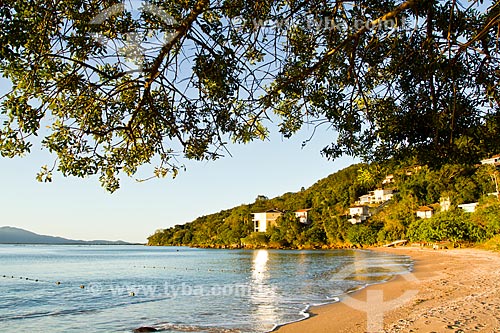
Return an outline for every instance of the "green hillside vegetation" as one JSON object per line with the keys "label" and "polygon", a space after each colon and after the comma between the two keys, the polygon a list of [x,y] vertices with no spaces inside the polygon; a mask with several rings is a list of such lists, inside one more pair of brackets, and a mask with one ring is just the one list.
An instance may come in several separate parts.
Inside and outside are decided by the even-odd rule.
{"label": "green hillside vegetation", "polygon": [[[333,248],[384,244],[401,239],[407,239],[412,242],[428,243],[446,241],[454,246],[485,242],[500,234],[500,205],[497,198],[487,194],[495,191],[495,185],[492,179],[496,169],[490,166],[470,166],[447,164],[435,169],[424,166],[418,167],[397,165],[357,164],[339,171],[296,193],[288,193],[271,199],[259,194],[254,203],[240,206],[197,218],[193,222],[158,231],[148,238],[148,245],[189,246],[228,248],[248,247],[291,248]],[[389,174],[394,174],[394,182],[383,186],[396,190],[393,199],[381,206],[371,205],[370,210],[372,215],[367,221],[353,225],[348,220],[349,207],[356,203],[359,197],[371,190],[382,187],[382,180]],[[266,233],[253,232],[252,213],[267,211],[271,209],[276,209],[284,212]],[[417,218],[415,212],[422,204],[434,208],[434,217],[427,219]],[[297,209],[309,208],[309,224],[300,223],[294,213]],[[449,197],[452,205],[448,212],[440,212],[439,202],[441,197]],[[466,213],[457,205],[480,201],[474,213]]]}

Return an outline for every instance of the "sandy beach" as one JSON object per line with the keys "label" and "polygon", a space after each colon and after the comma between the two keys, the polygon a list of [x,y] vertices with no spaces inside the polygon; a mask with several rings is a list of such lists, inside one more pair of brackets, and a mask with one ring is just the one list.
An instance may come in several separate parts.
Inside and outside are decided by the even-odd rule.
{"label": "sandy beach", "polygon": [[345,333],[374,332],[435,332],[439,333],[444,332],[464,333],[473,332],[500,332],[500,254],[476,249],[436,250],[404,247],[392,249],[375,249],[375,251],[382,251],[411,256],[415,263],[413,273],[399,276],[386,283],[370,286],[346,297],[339,303],[313,308],[309,319],[280,327],[276,332],[289,333],[341,332]]}

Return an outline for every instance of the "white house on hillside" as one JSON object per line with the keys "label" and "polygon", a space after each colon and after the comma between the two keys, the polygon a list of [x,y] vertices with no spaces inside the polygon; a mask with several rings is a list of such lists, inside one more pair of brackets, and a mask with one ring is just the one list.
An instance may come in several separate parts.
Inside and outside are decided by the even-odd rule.
{"label": "white house on hillside", "polygon": [[370,216],[369,211],[369,207],[365,205],[358,205],[349,208],[349,215],[352,217],[348,220],[351,224],[355,224],[363,222]]}
{"label": "white house on hillside", "polygon": [[494,166],[500,165],[500,155],[496,155],[487,159],[481,160],[481,164],[489,164],[496,165]]}
{"label": "white house on hillside", "polygon": [[373,200],[373,195],[371,194],[367,194],[359,197],[359,201],[357,202],[361,205],[364,205],[371,204]]}
{"label": "white house on hillside", "polygon": [[451,201],[449,197],[441,197],[440,200],[440,209],[442,212],[445,211],[449,211],[451,207]]}
{"label": "white house on hillside", "polygon": [[298,218],[300,223],[307,224],[309,223],[308,215],[308,211],[311,209],[300,209],[302,210],[297,210],[295,213],[296,218]]}
{"label": "white house on hillside", "polygon": [[417,217],[425,219],[430,218],[433,216],[434,210],[431,208],[427,206],[421,206],[416,212]]}
{"label": "white house on hillside", "polygon": [[383,203],[392,199],[394,194],[392,189],[376,189],[378,190],[371,191],[367,194],[359,197],[359,201],[357,203],[360,205],[378,204]]}
{"label": "white house on hillside", "polygon": [[468,213],[472,213],[475,212],[476,207],[478,204],[478,202],[474,202],[476,203],[473,203],[461,204],[457,206],[462,209],[466,212]]}
{"label": "white house on hillside", "polygon": [[253,213],[254,231],[257,232],[266,232],[269,227],[276,223],[277,218],[283,214],[279,211],[275,210],[269,210],[265,212]]}
{"label": "white house on hillside", "polygon": [[374,191],[373,190],[374,196],[375,203],[382,203],[391,200],[393,197],[393,190],[391,189],[378,189]]}

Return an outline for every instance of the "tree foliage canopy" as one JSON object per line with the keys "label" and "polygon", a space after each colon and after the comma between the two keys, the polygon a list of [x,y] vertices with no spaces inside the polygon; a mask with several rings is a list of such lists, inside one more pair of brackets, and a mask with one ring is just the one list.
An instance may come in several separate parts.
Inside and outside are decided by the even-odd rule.
{"label": "tree foliage canopy", "polygon": [[[327,157],[334,158],[347,154],[372,159],[413,156],[426,161],[472,161],[498,150],[500,135],[499,38],[500,10],[499,2],[410,0],[403,2],[391,0],[320,1],[272,0],[153,0],[135,13],[115,0],[5,0],[0,5],[0,74],[11,82],[12,88],[1,99],[0,153],[8,157],[26,154],[40,134],[43,146],[57,156],[56,168],[65,175],[82,176],[97,174],[108,191],[117,190],[119,173],[134,174],[140,165],[156,163],[155,176],[175,175],[180,165],[178,157],[193,159],[214,159],[224,154],[224,145],[230,141],[239,143],[267,137],[270,123],[276,123],[284,137],[290,137],[307,123],[332,128],[332,144],[322,151]],[[39,177],[50,177],[51,168],[46,168]]]}

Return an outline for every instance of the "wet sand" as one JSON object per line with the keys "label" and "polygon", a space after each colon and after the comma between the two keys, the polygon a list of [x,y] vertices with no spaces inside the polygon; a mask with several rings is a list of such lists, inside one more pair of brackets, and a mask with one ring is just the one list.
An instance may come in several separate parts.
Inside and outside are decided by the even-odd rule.
{"label": "wet sand", "polygon": [[285,333],[313,333],[317,332],[336,333],[384,332],[388,333],[403,332],[451,332],[455,333],[476,332],[500,332],[500,254],[476,249],[437,250],[403,247],[392,249],[375,249],[375,251],[382,251],[411,256],[415,263],[413,273],[399,276],[386,283],[370,286],[346,297],[337,303],[310,309],[311,318],[281,327],[276,332]]}

